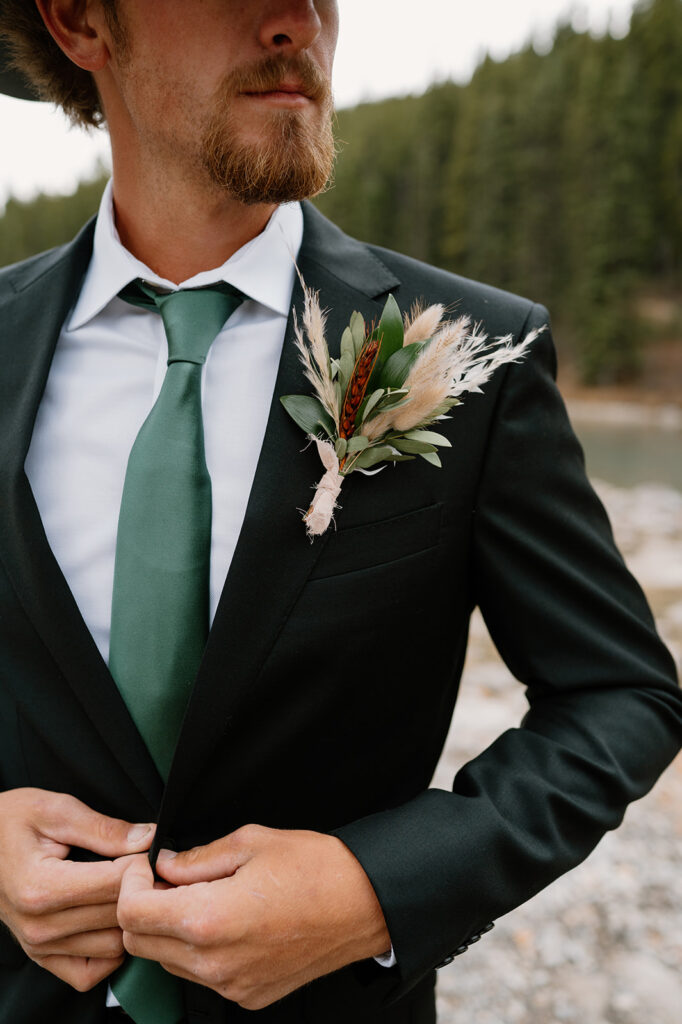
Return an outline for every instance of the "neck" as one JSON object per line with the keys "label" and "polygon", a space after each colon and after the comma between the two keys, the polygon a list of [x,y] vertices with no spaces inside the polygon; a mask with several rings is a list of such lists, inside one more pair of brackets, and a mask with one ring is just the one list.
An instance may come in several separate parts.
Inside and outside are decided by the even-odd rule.
{"label": "neck", "polygon": [[190,183],[173,177],[172,168],[155,167],[152,174],[140,173],[139,166],[133,168],[124,160],[117,160],[114,152],[114,212],[117,229],[123,245],[135,256],[162,277],[177,284],[201,272],[220,266],[240,248],[263,230],[276,207],[269,204],[247,206],[221,193],[217,186],[208,185],[199,174],[198,180]]}

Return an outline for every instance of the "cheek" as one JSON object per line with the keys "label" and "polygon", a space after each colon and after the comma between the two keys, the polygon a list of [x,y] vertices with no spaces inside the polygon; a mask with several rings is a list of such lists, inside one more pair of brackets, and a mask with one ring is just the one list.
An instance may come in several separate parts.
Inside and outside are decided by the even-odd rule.
{"label": "cheek", "polygon": [[330,76],[338,40],[339,26],[338,8],[336,2],[322,2],[317,5],[318,13],[322,25],[318,42],[319,50],[317,58],[323,70]]}

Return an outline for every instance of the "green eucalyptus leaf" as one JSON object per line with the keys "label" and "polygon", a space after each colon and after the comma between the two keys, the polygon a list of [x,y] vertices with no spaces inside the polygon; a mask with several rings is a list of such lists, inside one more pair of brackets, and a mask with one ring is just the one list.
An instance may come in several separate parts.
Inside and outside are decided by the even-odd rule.
{"label": "green eucalyptus leaf", "polygon": [[359,434],[355,434],[348,440],[347,449],[348,456],[356,452],[364,450],[369,444],[369,439],[363,435]]}
{"label": "green eucalyptus leaf", "polygon": [[374,418],[374,415],[377,415],[386,411],[394,412],[411,401],[411,398],[405,398],[391,406],[386,409],[379,407],[376,409],[371,418]]}
{"label": "green eucalyptus leaf", "polygon": [[352,314],[350,321],[350,331],[354,346],[354,355],[356,359],[363,345],[365,338],[365,322],[363,316],[357,311]]}
{"label": "green eucalyptus leaf", "polygon": [[419,454],[432,453],[436,451],[436,447],[428,443],[403,437],[390,437],[390,443],[396,447],[399,451],[410,454]]}
{"label": "green eucalyptus leaf", "polygon": [[353,334],[348,326],[343,332],[340,345],[340,354],[342,359],[345,355],[349,355],[354,364],[355,361],[355,351]]}
{"label": "green eucalyptus leaf", "polygon": [[339,369],[339,360],[335,359],[330,360],[330,371],[332,379],[335,379],[338,373]]}
{"label": "green eucalyptus leaf", "polygon": [[364,408],[362,411],[362,417],[360,421],[362,423],[385,394],[384,389],[376,389],[363,404]]}
{"label": "green eucalyptus leaf", "polygon": [[443,435],[432,431],[420,429],[415,429],[407,432],[404,436],[409,439],[425,442],[429,444],[448,448],[452,447],[450,440]]}
{"label": "green eucalyptus leaf", "polygon": [[353,372],[355,364],[354,354],[348,351],[343,352],[339,361],[340,365],[338,377],[338,381],[344,395]]}
{"label": "green eucalyptus leaf", "polygon": [[386,446],[367,447],[354,462],[354,468],[368,469],[382,461],[391,461],[395,459],[396,455],[395,451],[392,447]]}
{"label": "green eucalyptus leaf", "polygon": [[435,418],[446,414],[453,408],[462,404],[461,400],[456,398],[446,398],[433,410],[433,417]]}
{"label": "green eucalyptus leaf", "polygon": [[385,364],[391,356],[403,347],[404,336],[403,321],[398,305],[393,295],[389,295],[384,307],[377,330],[377,335],[381,337],[380,361]]}
{"label": "green eucalyptus leaf", "polygon": [[335,451],[339,461],[343,459],[346,453],[347,447],[347,439],[338,437],[335,443]]}
{"label": "green eucalyptus leaf", "polygon": [[409,389],[394,389],[388,393],[378,402],[377,411],[384,411],[390,408],[394,408],[406,401],[409,394]]}
{"label": "green eucalyptus leaf", "polygon": [[422,458],[431,464],[438,468],[442,468],[442,464],[440,458],[438,454],[434,452],[428,453],[420,453]]}
{"label": "green eucalyptus leaf", "polygon": [[333,437],[335,429],[332,419],[317,398],[307,395],[286,395],[279,399],[288,413],[297,424],[307,434],[317,434],[321,428],[331,437]]}
{"label": "green eucalyptus leaf", "polygon": [[424,342],[416,342],[400,348],[392,354],[384,364],[382,368],[379,380],[379,385],[384,388],[401,389],[413,364],[419,355],[424,346]]}

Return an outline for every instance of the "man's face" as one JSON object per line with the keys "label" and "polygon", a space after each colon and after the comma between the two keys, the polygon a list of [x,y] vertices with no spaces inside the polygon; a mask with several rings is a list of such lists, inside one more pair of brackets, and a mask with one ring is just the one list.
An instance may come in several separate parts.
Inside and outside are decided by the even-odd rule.
{"label": "man's face", "polygon": [[331,73],[338,28],[337,0],[117,0],[119,31],[114,30],[114,73],[129,125],[142,149],[165,161],[179,162],[192,174],[200,174],[213,185],[245,203],[274,203],[303,198],[322,189],[329,176],[333,159]]}

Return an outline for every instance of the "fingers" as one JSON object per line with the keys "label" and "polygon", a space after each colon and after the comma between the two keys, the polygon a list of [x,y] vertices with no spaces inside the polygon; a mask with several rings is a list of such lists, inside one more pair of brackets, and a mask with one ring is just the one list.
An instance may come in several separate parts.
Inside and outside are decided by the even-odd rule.
{"label": "fingers", "polygon": [[176,854],[171,851],[161,850],[156,865],[157,873],[174,885],[185,885],[203,881],[213,881],[234,875],[237,870],[251,859],[255,851],[262,847],[276,831],[255,825],[247,825],[227,836],[204,846],[198,847]]}
{"label": "fingers", "polygon": [[113,959],[103,959],[55,955],[42,957],[36,960],[39,965],[77,990],[83,992],[89,991],[121,966],[124,960],[123,956]]}
{"label": "fingers", "polygon": [[198,943],[198,934],[203,922],[210,917],[209,913],[212,897],[208,884],[199,883],[190,887],[162,889],[155,886],[152,872],[147,857],[139,856],[132,859],[122,879],[117,907],[118,923],[124,934],[124,944],[128,934],[152,936],[173,936],[189,943]]}
{"label": "fingers", "polygon": [[68,936],[110,929],[118,927],[116,903],[83,908],[73,908],[40,917],[24,918],[19,927],[15,929],[15,935],[24,947],[30,946],[37,947],[61,941]]}
{"label": "fingers", "polygon": [[37,962],[47,956],[58,955],[74,957],[110,959],[120,958],[125,953],[122,931],[117,927],[75,934],[36,946],[30,945],[24,947],[25,951],[30,958]]}
{"label": "fingers", "polygon": [[107,857],[118,857],[147,850],[151,844],[155,827],[152,823],[135,824],[101,814],[71,795],[35,791],[34,824],[44,835],[61,844],[80,847]]}
{"label": "fingers", "polygon": [[107,959],[120,958],[124,951],[122,934],[117,924],[115,903],[106,906],[71,909],[43,917],[25,918],[16,923],[13,929],[14,935],[29,958],[37,962],[48,956],[64,956]]}
{"label": "fingers", "polygon": [[28,916],[42,916],[70,908],[113,903],[117,900],[121,879],[128,863],[128,859],[94,862],[75,862],[52,858],[48,858],[27,872],[22,872],[17,879],[16,892],[11,885],[9,891],[20,914]]}

